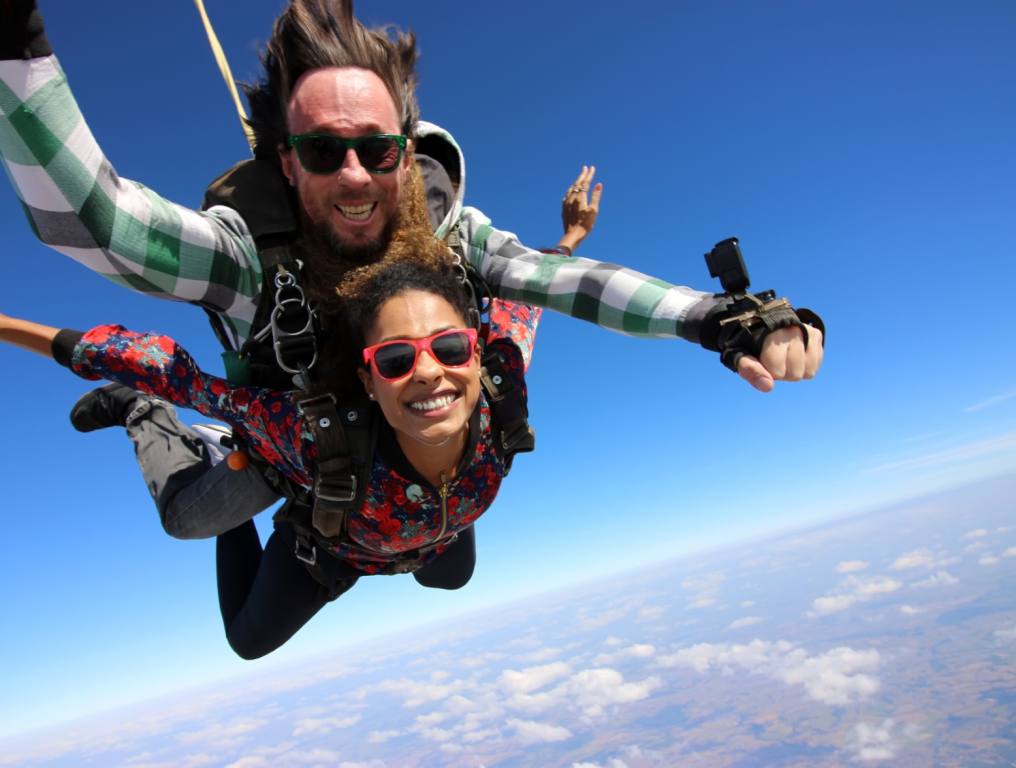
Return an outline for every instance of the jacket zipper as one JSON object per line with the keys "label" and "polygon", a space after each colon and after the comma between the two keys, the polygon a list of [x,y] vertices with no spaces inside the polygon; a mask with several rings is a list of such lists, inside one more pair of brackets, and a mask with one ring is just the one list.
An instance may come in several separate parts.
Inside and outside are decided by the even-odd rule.
{"label": "jacket zipper", "polygon": [[444,536],[447,529],[448,516],[447,511],[448,481],[445,474],[441,473],[441,485],[438,491],[441,501],[442,517],[441,528],[437,536],[434,540],[436,542],[441,540]]}

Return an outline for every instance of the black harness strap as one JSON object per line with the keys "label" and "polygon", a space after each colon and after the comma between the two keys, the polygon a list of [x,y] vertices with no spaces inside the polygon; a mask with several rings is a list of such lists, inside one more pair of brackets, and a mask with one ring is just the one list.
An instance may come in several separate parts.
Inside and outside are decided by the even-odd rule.
{"label": "black harness strap", "polygon": [[502,452],[506,476],[510,469],[516,453],[535,451],[535,432],[529,424],[527,402],[523,389],[508,375],[501,354],[495,351],[490,351],[482,358],[481,383],[489,401],[495,421],[499,429],[499,447]]}
{"label": "black harness strap", "polygon": [[343,533],[346,512],[356,508],[364,497],[376,436],[376,422],[372,417],[373,409],[367,400],[337,405],[334,395],[326,394],[300,400],[298,404],[314,437],[317,453],[317,471],[313,491],[314,500],[311,523],[320,534],[329,538],[339,537]]}

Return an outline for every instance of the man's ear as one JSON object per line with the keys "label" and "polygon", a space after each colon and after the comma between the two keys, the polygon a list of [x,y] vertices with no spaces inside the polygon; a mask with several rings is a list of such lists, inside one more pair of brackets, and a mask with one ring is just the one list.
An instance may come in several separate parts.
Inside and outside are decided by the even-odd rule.
{"label": "man's ear", "polygon": [[290,148],[280,144],[277,149],[280,161],[280,165],[283,173],[289,182],[291,186],[296,186],[292,172],[293,170],[292,166],[294,153]]}
{"label": "man's ear", "polygon": [[370,399],[374,400],[373,383],[373,379],[367,368],[362,367],[358,367],[357,374],[363,384],[365,392]]}

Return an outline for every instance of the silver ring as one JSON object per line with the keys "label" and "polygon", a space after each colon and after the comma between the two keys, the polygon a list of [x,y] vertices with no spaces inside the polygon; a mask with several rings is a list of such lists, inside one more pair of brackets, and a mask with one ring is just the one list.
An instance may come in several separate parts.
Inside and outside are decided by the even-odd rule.
{"label": "silver ring", "polygon": [[575,186],[574,189],[577,192],[585,192],[586,188],[582,186]]}

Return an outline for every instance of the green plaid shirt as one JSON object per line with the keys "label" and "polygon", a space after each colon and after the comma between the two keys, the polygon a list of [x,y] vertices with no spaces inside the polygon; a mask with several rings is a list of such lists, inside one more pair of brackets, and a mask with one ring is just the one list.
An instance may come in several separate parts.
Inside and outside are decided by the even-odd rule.
{"label": "green plaid shirt", "polygon": [[[220,206],[201,213],[168,201],[143,186],[119,177],[98,146],[80,112],[55,56],[19,61],[0,61],[0,153],[38,239],[114,282],[153,296],[195,303],[220,315],[236,347],[248,337],[260,294],[262,272],[250,230],[236,211]],[[512,234],[494,229],[482,212],[465,207],[458,224],[468,257],[498,297],[552,309],[626,334],[697,339],[699,321],[712,305],[711,295],[670,284],[612,264],[544,254],[522,246]]]}

